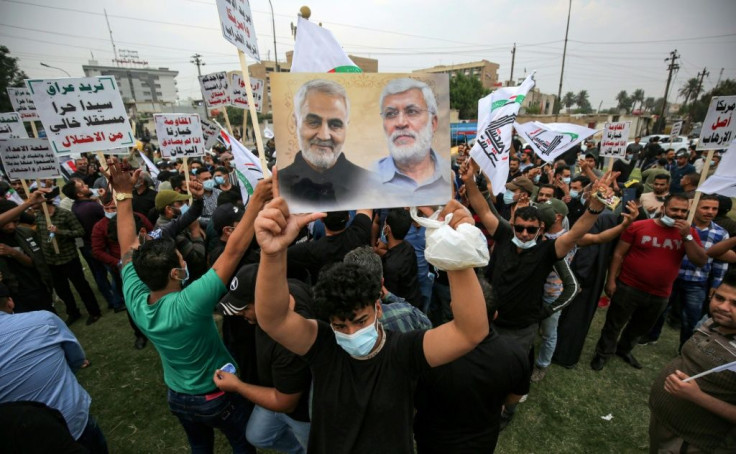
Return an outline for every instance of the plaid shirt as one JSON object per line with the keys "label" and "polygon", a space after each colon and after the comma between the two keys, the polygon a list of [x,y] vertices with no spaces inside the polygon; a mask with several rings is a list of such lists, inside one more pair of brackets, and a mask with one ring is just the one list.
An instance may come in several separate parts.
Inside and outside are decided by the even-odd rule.
{"label": "plaid shirt", "polygon": [[389,292],[381,300],[383,314],[380,320],[381,323],[386,330],[397,332],[408,332],[416,330],[425,330],[433,328],[431,323],[424,313],[401,298]]}
{"label": "plaid shirt", "polygon": [[79,257],[77,248],[75,238],[82,237],[85,233],[84,229],[78,219],[71,211],[56,207],[54,214],[50,216],[52,224],[56,226],[57,230],[55,236],[59,249],[59,254],[55,254],[52,242],[48,242],[49,234],[47,227],[46,220],[43,212],[39,211],[36,218],[36,228],[43,253],[47,263],[51,265],[62,265],[67,263],[74,259]]}
{"label": "plaid shirt", "polygon": [[[698,267],[691,262],[686,255],[682,260],[680,270],[678,275],[678,279],[689,282],[707,284],[710,278],[710,287],[714,288],[719,286],[727,271],[728,267],[727,263],[709,257],[706,265],[702,267]],[[713,222],[706,228],[701,230],[693,224],[700,238],[704,248],[707,250],[714,244],[729,238],[729,236],[725,229]]]}

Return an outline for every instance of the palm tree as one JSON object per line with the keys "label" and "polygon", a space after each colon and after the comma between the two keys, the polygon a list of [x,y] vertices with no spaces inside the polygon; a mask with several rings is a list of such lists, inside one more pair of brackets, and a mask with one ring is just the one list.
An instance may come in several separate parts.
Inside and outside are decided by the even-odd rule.
{"label": "palm tree", "polygon": [[582,90],[576,95],[576,99],[575,103],[580,109],[584,113],[589,113],[592,109],[589,100],[589,95],[587,90]]}
{"label": "palm tree", "polygon": [[569,112],[570,108],[575,104],[576,98],[575,94],[572,92],[567,92],[564,96],[562,100],[562,102],[565,106]]}
{"label": "palm tree", "polygon": [[651,112],[655,105],[655,98],[653,97],[647,97],[643,102],[644,109],[648,112]]}
{"label": "palm tree", "polygon": [[632,102],[632,110],[636,105],[636,103],[639,103],[639,110],[641,110],[643,106],[643,104],[645,97],[645,93],[643,89],[635,89],[630,98]]}
{"label": "palm tree", "polygon": [[627,114],[632,104],[632,102],[627,93],[624,89],[617,94],[616,99],[618,103],[617,108],[626,110]]}
{"label": "palm tree", "polygon": [[679,95],[685,97],[683,105],[687,105],[689,99],[697,99],[700,90],[699,81],[697,78],[690,78],[682,87],[679,91]]}

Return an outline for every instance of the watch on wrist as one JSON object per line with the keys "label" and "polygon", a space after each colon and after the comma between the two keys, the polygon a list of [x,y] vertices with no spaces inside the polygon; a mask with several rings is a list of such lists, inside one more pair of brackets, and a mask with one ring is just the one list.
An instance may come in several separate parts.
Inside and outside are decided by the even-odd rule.
{"label": "watch on wrist", "polygon": [[133,197],[134,196],[130,193],[117,192],[115,196],[116,201],[122,201],[128,199],[132,199]]}
{"label": "watch on wrist", "polygon": [[694,239],[693,235],[689,233],[684,237],[684,241],[688,242],[693,240]]}

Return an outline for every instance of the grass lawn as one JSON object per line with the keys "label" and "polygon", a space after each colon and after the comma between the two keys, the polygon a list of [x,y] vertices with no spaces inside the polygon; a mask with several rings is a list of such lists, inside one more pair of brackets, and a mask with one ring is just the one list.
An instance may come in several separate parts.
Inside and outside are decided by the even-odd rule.
{"label": "grass lawn", "polygon": [[[588,365],[605,316],[605,310],[599,310],[592,325],[581,360],[576,369],[569,370],[553,365],[542,382],[533,385],[527,401],[521,404],[514,420],[500,436],[497,453],[619,453],[647,451],[649,410],[647,404],[650,385],[661,367],[675,355],[678,333],[666,326],[661,340],[657,345],[637,347],[634,353],[644,366],[643,370],[635,370],[616,357],[610,360],[602,372],[595,373]],[[106,437],[111,453],[163,453],[188,452],[188,445],[184,431],[168,409],[160,361],[152,344],[140,351],[133,348],[134,337],[125,314],[104,310],[103,318],[92,326],[85,326],[84,318],[72,326],[92,365],[78,373],[79,380],[92,397],[92,413],[97,419]],[[216,452],[231,452],[226,439],[218,433],[216,443]],[[609,414],[614,416],[609,422],[600,418]]]}

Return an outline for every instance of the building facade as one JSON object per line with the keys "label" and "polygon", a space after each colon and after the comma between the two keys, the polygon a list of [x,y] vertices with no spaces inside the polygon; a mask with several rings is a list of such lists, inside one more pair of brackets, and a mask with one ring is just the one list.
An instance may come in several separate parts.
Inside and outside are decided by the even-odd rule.
{"label": "building facade", "polygon": [[468,77],[472,77],[479,80],[484,88],[491,90],[499,86],[498,72],[499,64],[484,60],[479,61],[452,65],[441,65],[423,69],[415,70],[412,72],[419,73],[445,73],[449,74],[451,79],[455,77],[460,73]]}
{"label": "building facade", "polygon": [[167,68],[141,68],[129,67],[101,66],[92,60],[89,65],[83,65],[83,70],[86,77],[105,76],[115,76],[123,101],[128,108],[133,107],[139,112],[159,112],[164,111],[164,106],[176,104],[178,97],[178,89],[176,79],[178,72]]}

